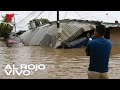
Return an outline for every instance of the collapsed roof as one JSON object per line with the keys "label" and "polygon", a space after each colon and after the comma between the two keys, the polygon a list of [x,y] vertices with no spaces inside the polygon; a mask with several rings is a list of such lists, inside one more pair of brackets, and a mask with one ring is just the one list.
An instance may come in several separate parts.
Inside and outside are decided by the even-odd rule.
{"label": "collapsed roof", "polygon": [[95,29],[96,23],[99,23],[96,21],[92,21],[84,20],[86,21],[80,20],[70,20],[66,19],[68,20],[61,20],[60,23],[60,28],[57,28],[56,21],[52,22],[50,22],[50,23],[37,28],[33,30],[29,30],[24,33],[21,35],[20,36],[20,37],[25,45],[34,45],[43,46],[47,46],[51,47],[56,48],[60,47],[62,44],[63,43],[68,43],[72,42],[76,40],[78,41],[78,39],[82,39],[83,38],[79,36],[83,34],[82,33],[90,31]]}

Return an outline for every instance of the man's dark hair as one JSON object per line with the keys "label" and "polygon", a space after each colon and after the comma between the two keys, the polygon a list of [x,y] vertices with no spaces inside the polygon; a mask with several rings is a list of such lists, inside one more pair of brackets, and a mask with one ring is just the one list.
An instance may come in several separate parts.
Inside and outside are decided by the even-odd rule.
{"label": "man's dark hair", "polygon": [[106,31],[106,29],[104,25],[99,24],[96,26],[96,30],[95,31],[99,33],[101,35],[105,35]]}

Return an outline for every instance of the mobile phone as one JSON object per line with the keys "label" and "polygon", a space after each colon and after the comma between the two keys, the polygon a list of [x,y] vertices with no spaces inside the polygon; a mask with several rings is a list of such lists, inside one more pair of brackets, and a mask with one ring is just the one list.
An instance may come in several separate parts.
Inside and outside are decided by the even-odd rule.
{"label": "mobile phone", "polygon": [[90,42],[92,39],[93,38],[89,38]]}

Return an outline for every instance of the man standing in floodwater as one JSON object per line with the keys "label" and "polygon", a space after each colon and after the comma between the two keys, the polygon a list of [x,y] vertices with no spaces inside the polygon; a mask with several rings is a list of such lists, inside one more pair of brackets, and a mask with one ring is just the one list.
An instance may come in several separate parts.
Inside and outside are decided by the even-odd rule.
{"label": "man standing in floodwater", "polygon": [[105,33],[106,29],[104,25],[98,24],[96,27],[95,31],[94,32],[95,39],[89,41],[86,49],[86,55],[89,56],[90,56],[90,61],[88,69],[88,74],[87,72],[88,76],[88,79],[107,79],[109,78],[108,74],[109,66],[108,68],[109,64],[109,60],[112,47],[112,45],[111,41],[108,41],[110,40],[104,38]]}

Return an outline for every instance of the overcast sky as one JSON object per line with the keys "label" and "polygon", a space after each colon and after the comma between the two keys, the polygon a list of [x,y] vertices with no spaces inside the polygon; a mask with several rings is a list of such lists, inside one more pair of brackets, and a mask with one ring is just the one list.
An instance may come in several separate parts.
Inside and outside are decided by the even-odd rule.
{"label": "overcast sky", "polygon": [[[118,20],[120,23],[120,11],[60,11],[60,19],[76,19],[91,20],[95,20],[107,22],[115,22],[115,20]],[[51,21],[55,21],[57,17],[56,11],[33,11],[35,12],[31,11],[0,11],[0,20],[2,20],[2,15],[5,16],[7,14],[12,14],[12,13],[16,14],[15,17],[16,24],[17,28],[17,31],[21,30],[28,29],[27,23],[31,20],[35,18],[47,18]]]}

